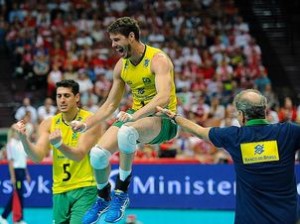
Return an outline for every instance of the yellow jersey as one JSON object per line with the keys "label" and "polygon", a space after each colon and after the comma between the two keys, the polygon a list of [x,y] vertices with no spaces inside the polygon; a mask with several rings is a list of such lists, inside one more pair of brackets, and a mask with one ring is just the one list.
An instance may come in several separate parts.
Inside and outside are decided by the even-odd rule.
{"label": "yellow jersey", "polygon": [[[53,185],[52,189],[54,194],[66,192],[71,190],[89,186],[95,186],[96,184],[94,177],[93,170],[90,164],[90,160],[88,154],[79,162],[69,159],[62,153],[53,146],[51,145],[53,152]],[[71,147],[76,147],[79,139],[80,133],[73,132],[71,128],[68,124],[63,121],[61,112],[52,118],[51,126],[50,130],[52,132],[57,129],[61,130],[63,142],[67,145]],[[85,121],[87,117],[91,116],[93,113],[80,109],[75,119],[79,121]]]}
{"label": "yellow jersey", "polygon": [[[151,62],[153,57],[158,53],[165,53],[161,50],[147,45],[146,46],[145,52],[142,59],[138,65],[133,65],[129,59],[123,59],[123,65],[122,69],[121,76],[125,83],[130,86],[132,93],[133,100],[133,104],[132,109],[137,110],[149,103],[149,102],[157,93],[155,83],[155,74],[152,73],[151,68]],[[170,111],[176,112],[177,99],[176,98],[176,91],[174,79],[174,71],[172,70],[170,75],[173,81],[171,89],[170,102],[167,107]]]}

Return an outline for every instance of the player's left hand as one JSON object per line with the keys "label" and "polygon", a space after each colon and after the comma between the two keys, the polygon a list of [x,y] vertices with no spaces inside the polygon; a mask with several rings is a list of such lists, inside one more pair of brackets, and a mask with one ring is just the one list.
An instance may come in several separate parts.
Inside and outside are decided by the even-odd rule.
{"label": "player's left hand", "polygon": [[130,114],[123,111],[122,111],[118,113],[117,117],[118,121],[127,122],[133,121],[133,116]]}
{"label": "player's left hand", "polygon": [[71,127],[74,132],[84,133],[87,129],[87,127],[86,123],[80,122],[82,121],[73,120],[70,124]]}

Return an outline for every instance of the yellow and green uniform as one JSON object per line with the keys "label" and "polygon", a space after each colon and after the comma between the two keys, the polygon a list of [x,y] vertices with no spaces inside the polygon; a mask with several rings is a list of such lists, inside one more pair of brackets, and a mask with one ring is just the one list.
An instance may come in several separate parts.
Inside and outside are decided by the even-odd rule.
{"label": "yellow and green uniform", "polygon": [[[157,93],[155,82],[155,74],[151,70],[151,63],[154,56],[158,53],[165,53],[159,49],[146,45],[145,46],[145,51],[143,56],[140,62],[136,65],[132,64],[129,59],[122,59],[123,64],[121,73],[121,77],[124,82],[129,85],[132,93],[133,100],[133,104],[132,109],[127,111],[127,112],[131,114],[138,110],[148,103],[154,98]],[[172,139],[177,133],[177,125],[172,122],[167,116],[162,117],[162,127],[159,135],[153,140],[148,143],[153,144],[157,144]],[[174,74],[173,70],[169,73],[173,81],[171,86],[170,101],[167,107],[170,111],[176,112],[177,102],[176,95],[176,91],[174,79]],[[115,126],[121,127],[124,123],[120,121],[114,123]]]}
{"label": "yellow and green uniform", "polygon": [[[129,59],[123,59],[123,66],[121,74],[121,78],[123,79],[125,83],[129,85],[132,91],[133,103],[132,109],[136,111],[151,101],[157,93],[155,83],[155,74],[151,70],[151,63],[154,56],[158,53],[165,53],[159,49],[146,45],[145,51],[141,61],[136,65],[132,64]],[[177,105],[175,84],[173,80],[171,87],[170,102],[167,107],[170,111],[176,112],[176,105]],[[172,69],[171,74],[172,79],[174,80],[174,73]]]}
{"label": "yellow and green uniform", "polygon": [[[94,177],[93,170],[90,164],[89,156],[88,154],[79,162],[77,162],[67,158],[66,156],[53,146],[51,145],[53,152],[53,185],[52,189],[54,194],[53,199],[53,223],[67,223],[80,224],[84,214],[90,207],[93,204],[97,194],[96,183]],[[50,131],[52,132],[58,128],[62,133],[63,143],[71,147],[77,147],[78,140],[81,133],[74,133],[68,123],[63,121],[62,114],[59,113],[52,118]],[[80,109],[75,119],[76,120],[85,122],[86,118],[92,115],[90,112]]]}
{"label": "yellow and green uniform", "polygon": [[[51,145],[53,152],[53,193],[55,194],[64,192],[83,187],[92,186],[96,185],[93,173],[93,170],[90,164],[89,157],[87,154],[79,163],[68,158],[61,152]],[[73,132],[70,126],[63,121],[61,112],[52,118],[51,129],[50,131],[52,132],[57,129],[61,130],[63,142],[67,145],[71,147],[76,147],[78,142],[79,137],[81,134],[77,132]],[[81,121],[85,121],[91,114],[90,112],[80,109],[76,117],[76,120]]]}

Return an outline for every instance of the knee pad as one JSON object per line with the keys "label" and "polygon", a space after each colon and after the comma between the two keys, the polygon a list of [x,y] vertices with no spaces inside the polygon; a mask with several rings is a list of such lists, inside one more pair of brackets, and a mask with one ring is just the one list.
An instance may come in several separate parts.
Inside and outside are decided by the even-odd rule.
{"label": "knee pad", "polygon": [[109,159],[111,155],[111,153],[107,150],[100,147],[96,145],[90,150],[89,156],[90,154],[90,162],[91,166],[95,169],[102,169],[106,168],[109,164]]}
{"label": "knee pad", "polygon": [[137,145],[137,141],[139,137],[139,134],[135,128],[130,126],[123,125],[119,130],[118,133],[118,144],[120,151],[126,154],[131,154],[135,152],[136,150]]}

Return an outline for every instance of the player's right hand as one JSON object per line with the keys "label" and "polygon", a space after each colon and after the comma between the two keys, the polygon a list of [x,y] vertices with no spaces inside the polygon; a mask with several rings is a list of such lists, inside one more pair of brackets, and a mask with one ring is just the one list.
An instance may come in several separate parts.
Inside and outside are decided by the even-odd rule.
{"label": "player's right hand", "polygon": [[12,125],[12,129],[16,131],[20,138],[21,137],[26,137],[26,126],[23,120],[21,120],[16,123]]}
{"label": "player's right hand", "polygon": [[158,112],[164,114],[170,117],[171,118],[173,118],[177,115],[175,113],[165,108],[163,108],[159,106],[156,107],[157,111]]}
{"label": "player's right hand", "polygon": [[83,122],[74,120],[74,121],[71,122],[70,125],[73,131],[76,132],[80,132],[82,133],[86,131],[87,129],[87,125],[84,123]]}

